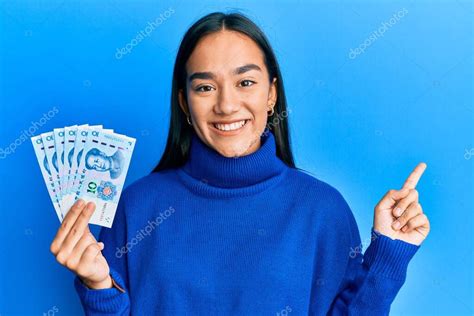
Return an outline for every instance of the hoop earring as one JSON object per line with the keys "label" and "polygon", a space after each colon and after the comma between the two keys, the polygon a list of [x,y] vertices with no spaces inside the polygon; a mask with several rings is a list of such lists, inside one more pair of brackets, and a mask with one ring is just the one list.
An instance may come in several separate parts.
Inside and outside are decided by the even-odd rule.
{"label": "hoop earring", "polygon": [[271,112],[269,115],[267,110],[267,115],[270,116],[272,116],[274,113],[274,103],[271,108]]}
{"label": "hoop earring", "polygon": [[188,124],[192,126],[192,124],[190,120],[190,116],[186,116]]}

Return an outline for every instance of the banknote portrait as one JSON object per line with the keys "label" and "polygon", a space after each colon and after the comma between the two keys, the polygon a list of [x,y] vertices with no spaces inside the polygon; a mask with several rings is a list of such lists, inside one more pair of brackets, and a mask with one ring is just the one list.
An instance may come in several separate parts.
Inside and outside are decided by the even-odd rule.
{"label": "banknote portrait", "polygon": [[97,148],[93,148],[88,151],[85,157],[85,165],[87,169],[94,170],[101,172],[110,172],[111,179],[115,179],[119,177],[122,171],[123,167],[123,156],[119,149],[113,155],[109,156]]}

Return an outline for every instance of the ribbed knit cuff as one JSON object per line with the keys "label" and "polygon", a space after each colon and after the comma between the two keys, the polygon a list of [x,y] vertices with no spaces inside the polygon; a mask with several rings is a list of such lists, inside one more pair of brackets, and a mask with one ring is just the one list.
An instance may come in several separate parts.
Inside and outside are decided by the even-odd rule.
{"label": "ribbed knit cuff", "polygon": [[368,267],[370,272],[373,273],[382,275],[386,277],[398,280],[405,280],[408,264],[420,246],[415,245],[396,239],[392,239],[384,235],[373,229],[373,226],[371,230],[372,236],[372,241],[364,254],[364,264]]}
{"label": "ribbed knit cuff", "polygon": [[[117,288],[113,287],[109,289],[89,289],[77,275],[74,280],[74,285],[85,310],[88,311],[112,313],[118,313],[123,311],[129,307],[129,298],[127,292],[123,293]],[[110,275],[121,288],[125,290],[125,284],[119,273],[110,268]]]}

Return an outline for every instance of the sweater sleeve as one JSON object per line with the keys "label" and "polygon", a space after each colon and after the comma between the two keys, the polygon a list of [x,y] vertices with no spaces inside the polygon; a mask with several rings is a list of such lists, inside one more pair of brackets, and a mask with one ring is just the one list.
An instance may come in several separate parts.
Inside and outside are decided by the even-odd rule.
{"label": "sweater sleeve", "polygon": [[420,247],[400,240],[392,239],[378,232],[372,228],[369,247],[362,256],[362,250],[363,246],[355,219],[346,201],[342,198],[342,206],[345,210],[349,234],[348,238],[344,238],[348,243],[343,248],[348,249],[348,260],[345,273],[336,296],[327,314],[332,316],[341,315],[389,315],[391,304],[405,281],[409,261]]}
{"label": "sweater sleeve", "polygon": [[127,241],[126,230],[126,222],[123,198],[117,209],[112,228],[107,228],[103,227],[100,232],[99,238],[104,244],[104,248],[102,252],[109,265],[111,278],[125,291],[123,292],[116,288],[96,290],[87,288],[77,275],[74,280],[74,285],[77,292],[86,315],[130,315],[130,303],[127,264],[127,256],[126,245]]}

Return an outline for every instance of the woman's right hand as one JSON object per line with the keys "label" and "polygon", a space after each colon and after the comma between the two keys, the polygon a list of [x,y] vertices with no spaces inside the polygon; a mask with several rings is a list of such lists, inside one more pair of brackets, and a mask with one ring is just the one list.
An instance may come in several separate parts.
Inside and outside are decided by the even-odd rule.
{"label": "woman's right hand", "polygon": [[88,225],[90,218],[94,212],[96,205],[92,202],[86,203],[79,198],[66,215],[54,239],[51,244],[50,249],[60,264],[66,267],[78,276],[89,288],[96,289],[104,289],[112,287],[112,280],[110,276],[109,266],[101,251],[104,247],[103,243],[97,241],[91,232]]}

